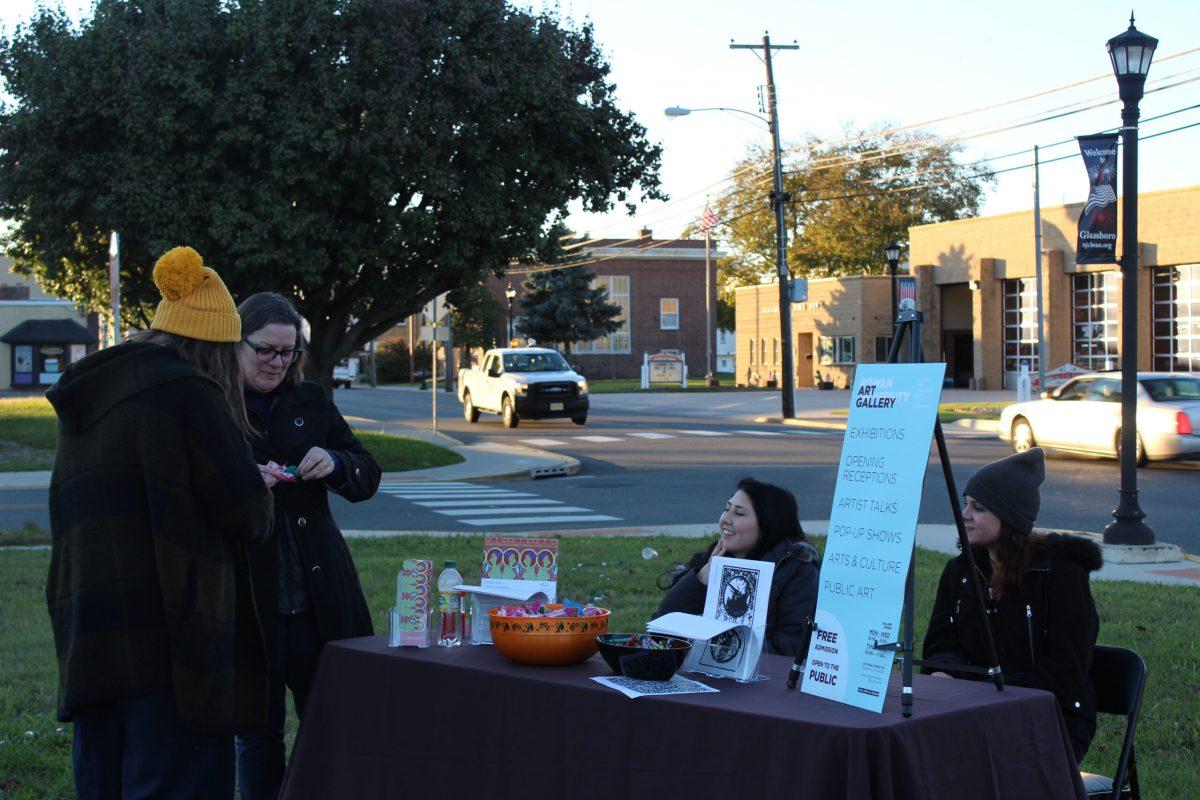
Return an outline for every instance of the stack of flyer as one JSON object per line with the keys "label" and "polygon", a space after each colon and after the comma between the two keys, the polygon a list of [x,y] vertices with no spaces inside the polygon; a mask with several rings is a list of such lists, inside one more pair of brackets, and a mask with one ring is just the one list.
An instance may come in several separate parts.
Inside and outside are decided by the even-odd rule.
{"label": "stack of flyer", "polygon": [[554,602],[557,589],[557,539],[496,536],[485,538],[480,586],[460,585],[454,588],[472,595],[472,644],[492,644],[488,611],[501,606],[534,601]]}

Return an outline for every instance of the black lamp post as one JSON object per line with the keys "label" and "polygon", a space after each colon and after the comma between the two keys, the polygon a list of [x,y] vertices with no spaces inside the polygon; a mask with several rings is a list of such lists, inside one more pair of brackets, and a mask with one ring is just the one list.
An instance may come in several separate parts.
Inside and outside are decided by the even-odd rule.
{"label": "black lamp post", "polygon": [[1144,523],[1145,512],[1139,507],[1137,484],[1137,439],[1136,420],[1137,398],[1137,281],[1138,277],[1137,176],[1138,104],[1143,95],[1145,81],[1158,40],[1137,31],[1131,14],[1129,30],[1109,40],[1107,45],[1122,101],[1123,187],[1122,253],[1121,258],[1122,288],[1121,373],[1122,377],[1120,461],[1121,479],[1119,506],[1113,511],[1114,521],[1105,528],[1104,543],[1134,545],[1154,544],[1155,539],[1152,529]]}
{"label": "black lamp post", "polygon": [[511,283],[509,283],[504,293],[507,301],[507,335],[504,347],[510,346],[513,338],[513,303],[516,293]]}
{"label": "black lamp post", "polygon": [[901,251],[901,245],[896,242],[892,242],[884,247],[884,251],[889,267],[891,290],[891,300],[890,319],[889,324],[894,323],[898,312],[898,299],[897,276],[898,264]]}

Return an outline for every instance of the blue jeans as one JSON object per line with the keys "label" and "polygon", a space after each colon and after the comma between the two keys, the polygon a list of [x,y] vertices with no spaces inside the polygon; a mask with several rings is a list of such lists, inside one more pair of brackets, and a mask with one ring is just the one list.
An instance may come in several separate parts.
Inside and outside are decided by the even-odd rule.
{"label": "blue jeans", "polygon": [[311,611],[277,617],[277,640],[271,664],[267,726],[263,731],[236,737],[238,786],[243,800],[275,800],[282,783],[286,765],[284,739],[286,712],[286,691],[290,687],[297,715],[301,717],[322,644]]}
{"label": "blue jeans", "polygon": [[83,800],[133,800],[137,798],[154,798],[164,800],[232,800],[234,791],[234,749],[232,736],[202,736],[185,731],[178,720],[173,697],[169,692],[97,703],[74,712],[72,763],[78,799]]}

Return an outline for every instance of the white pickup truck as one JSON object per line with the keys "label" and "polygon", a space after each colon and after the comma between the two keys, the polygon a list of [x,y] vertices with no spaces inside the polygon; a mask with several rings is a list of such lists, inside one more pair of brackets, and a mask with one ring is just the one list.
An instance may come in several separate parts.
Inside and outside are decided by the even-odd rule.
{"label": "white pickup truck", "polygon": [[505,428],[516,428],[520,419],[569,418],[577,425],[585,425],[589,406],[587,381],[571,369],[561,354],[552,349],[528,347],[491,349],[486,352],[480,368],[463,369],[459,371],[458,393],[466,420],[471,423],[477,422],[481,411],[501,414]]}

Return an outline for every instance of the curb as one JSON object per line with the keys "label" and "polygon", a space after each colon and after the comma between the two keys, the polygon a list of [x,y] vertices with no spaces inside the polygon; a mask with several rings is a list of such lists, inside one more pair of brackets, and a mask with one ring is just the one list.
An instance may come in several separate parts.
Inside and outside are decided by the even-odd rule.
{"label": "curb", "polygon": [[782,424],[788,426],[813,428],[844,431],[847,423],[843,422],[800,418],[784,418],[780,416],[761,416],[754,419],[755,423]]}

